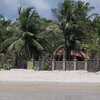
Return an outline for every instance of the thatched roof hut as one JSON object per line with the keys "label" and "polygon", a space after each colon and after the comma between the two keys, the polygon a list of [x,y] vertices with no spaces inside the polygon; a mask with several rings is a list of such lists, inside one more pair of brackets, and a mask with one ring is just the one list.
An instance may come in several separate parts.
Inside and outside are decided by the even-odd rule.
{"label": "thatched roof hut", "polygon": [[[75,50],[71,50],[71,55],[72,59],[82,60],[89,59],[89,56],[86,52],[82,51]],[[55,55],[56,59],[61,59],[59,60],[63,59],[64,53],[64,49],[62,48],[58,50],[55,52]]]}

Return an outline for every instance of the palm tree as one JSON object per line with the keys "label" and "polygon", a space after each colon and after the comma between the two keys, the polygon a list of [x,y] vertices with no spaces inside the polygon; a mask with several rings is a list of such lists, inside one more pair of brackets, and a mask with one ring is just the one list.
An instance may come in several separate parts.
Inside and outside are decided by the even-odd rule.
{"label": "palm tree", "polygon": [[6,39],[11,37],[12,35],[13,34],[7,31],[7,27],[11,24],[11,21],[9,20],[5,20],[4,16],[0,14],[0,53],[1,51],[1,43]]}
{"label": "palm tree", "polygon": [[[39,47],[40,46],[41,48],[40,43],[38,43],[37,39],[38,41],[37,37],[37,33],[39,33],[40,29],[41,20],[38,14],[34,8],[33,7],[29,7],[25,9],[24,7],[23,9],[21,8],[18,9],[19,15],[19,19],[18,17],[17,21],[19,25],[19,28],[24,32],[29,32],[33,34],[33,37],[35,41],[34,40],[34,45],[37,46],[34,48],[34,47],[31,46],[33,45],[31,41],[30,41],[29,45],[30,43],[30,47],[35,49],[30,49],[32,50],[30,52],[31,54],[32,55],[33,55],[33,52],[37,52],[38,53],[34,53],[34,57],[35,56],[38,56],[36,55],[35,54],[39,54],[39,50],[38,52]],[[37,50],[36,48],[37,48],[38,48]]]}
{"label": "palm tree", "polygon": [[42,33],[39,33],[38,38],[44,48],[45,52],[51,56],[51,59],[54,58],[55,54],[54,56],[54,53],[58,48],[62,46],[64,42],[64,38],[62,34],[62,31],[60,30],[58,25],[52,21],[48,20],[45,20],[43,24],[42,22],[42,28],[44,28],[40,30],[44,30],[40,32]]}
{"label": "palm tree", "polygon": [[[13,36],[12,37],[5,40],[2,44],[2,49],[7,48],[7,51],[10,52],[15,55],[15,64],[17,59],[18,60],[20,58],[21,58],[20,60],[26,59],[27,60],[31,58],[32,58],[33,54],[35,54],[37,51],[37,53],[43,50],[43,48],[40,44],[40,43],[37,42],[37,39],[36,34],[38,30],[39,30],[37,26],[39,25],[38,20],[36,14],[38,13],[35,13],[35,10],[31,10],[34,8],[28,8],[21,10],[21,9],[20,7],[19,13],[20,15],[18,19],[17,18],[18,23],[16,22],[15,24],[11,25],[7,28],[9,32],[12,32],[13,34]],[[35,27],[35,23],[37,23],[36,25]]]}
{"label": "palm tree", "polygon": [[38,22],[40,22],[40,18],[38,14],[34,8],[33,7],[23,8],[20,7],[18,10],[19,15],[19,19],[18,17],[17,21],[21,30],[25,32],[30,32],[34,34],[38,31],[40,23]]}
{"label": "palm tree", "polygon": [[92,22],[92,27],[95,29],[94,32],[91,33],[91,37],[88,42],[87,45],[88,45],[88,49],[90,52],[92,57],[90,58],[95,59],[100,59],[100,51],[99,53],[100,49],[100,16],[96,16],[92,21],[91,24]]}
{"label": "palm tree", "polygon": [[[59,4],[58,8],[56,8],[52,10],[57,19],[59,25],[61,30],[63,31],[63,33],[65,41],[65,59],[70,60],[71,60],[71,48],[72,50],[75,46],[76,42],[76,40],[81,41],[85,38],[86,38],[86,32],[87,34],[89,30],[86,29],[89,29],[90,24],[88,23],[90,19],[89,18],[91,17],[88,17],[89,10],[90,12],[93,8],[94,7],[90,7],[89,3],[85,3],[81,1],[65,0],[64,1],[64,2]],[[92,15],[94,15],[93,13]]]}

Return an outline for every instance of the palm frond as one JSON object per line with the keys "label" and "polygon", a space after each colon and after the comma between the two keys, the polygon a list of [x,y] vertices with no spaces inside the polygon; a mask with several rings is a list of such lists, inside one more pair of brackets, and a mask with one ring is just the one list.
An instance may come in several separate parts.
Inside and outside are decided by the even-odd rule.
{"label": "palm frond", "polygon": [[8,53],[14,52],[12,51],[15,50],[15,45],[17,41],[15,41],[8,47],[7,52]]}
{"label": "palm frond", "polygon": [[16,39],[16,37],[12,37],[8,39],[6,39],[3,43],[2,41],[1,48],[3,50],[11,45]]}
{"label": "palm frond", "polygon": [[35,40],[33,38],[32,43],[37,49],[41,51],[44,50],[44,49],[41,44],[40,44]]}
{"label": "palm frond", "polygon": [[32,37],[34,36],[34,34],[30,32],[24,32],[25,35]]}
{"label": "palm frond", "polygon": [[24,46],[25,45],[25,41],[24,40],[20,38],[20,39],[16,41],[15,46],[15,50],[16,52],[20,52]]}

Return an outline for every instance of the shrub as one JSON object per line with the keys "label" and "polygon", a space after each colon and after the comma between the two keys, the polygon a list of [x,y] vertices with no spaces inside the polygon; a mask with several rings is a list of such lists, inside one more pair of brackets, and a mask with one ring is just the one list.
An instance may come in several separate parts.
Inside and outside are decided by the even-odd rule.
{"label": "shrub", "polygon": [[12,65],[10,64],[3,64],[2,68],[5,70],[10,70],[12,67]]}
{"label": "shrub", "polygon": [[1,63],[0,65],[0,69],[2,69],[3,65]]}
{"label": "shrub", "polygon": [[44,64],[44,70],[51,70],[51,68],[50,64],[46,61]]}

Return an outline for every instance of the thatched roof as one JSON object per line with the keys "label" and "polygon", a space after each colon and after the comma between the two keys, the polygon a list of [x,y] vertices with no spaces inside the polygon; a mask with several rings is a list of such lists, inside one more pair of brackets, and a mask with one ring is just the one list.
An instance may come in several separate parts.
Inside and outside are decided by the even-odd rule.
{"label": "thatched roof", "polygon": [[[75,57],[79,57],[85,59],[89,59],[89,55],[86,53],[82,51],[72,50],[71,51],[71,56]],[[64,49],[63,48],[58,50],[57,50],[55,54],[56,55],[57,55],[59,56],[64,55]]]}
{"label": "thatched roof", "polygon": [[73,56],[80,57],[84,59],[89,59],[89,55],[86,53],[82,51],[71,50],[71,55]]}

